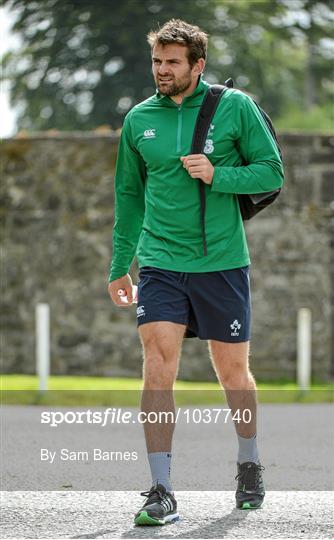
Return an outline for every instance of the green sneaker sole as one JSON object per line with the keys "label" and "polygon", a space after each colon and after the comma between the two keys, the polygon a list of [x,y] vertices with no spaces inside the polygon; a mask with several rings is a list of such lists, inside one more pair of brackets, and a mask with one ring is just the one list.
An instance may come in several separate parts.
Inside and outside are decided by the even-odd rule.
{"label": "green sneaker sole", "polygon": [[142,511],[135,519],[134,521],[136,525],[164,525],[165,523],[164,521],[157,519],[155,519],[149,516],[146,511]]}
{"label": "green sneaker sole", "polygon": [[258,505],[253,505],[249,502],[243,502],[241,506],[237,506],[238,509],[247,510],[253,510],[261,508],[262,503],[261,503]]}

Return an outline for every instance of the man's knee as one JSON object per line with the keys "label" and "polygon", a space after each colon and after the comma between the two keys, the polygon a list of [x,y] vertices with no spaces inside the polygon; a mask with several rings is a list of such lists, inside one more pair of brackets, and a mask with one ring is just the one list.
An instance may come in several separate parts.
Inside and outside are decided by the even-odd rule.
{"label": "man's knee", "polygon": [[172,387],[176,378],[178,365],[178,358],[166,357],[158,352],[151,351],[145,355],[144,360],[143,372],[145,388],[148,389],[167,389]]}
{"label": "man's knee", "polygon": [[236,369],[232,367],[229,367],[221,370],[220,375],[220,379],[224,387],[228,389],[234,389],[236,390],[244,388],[248,386],[249,382],[253,380],[252,375],[248,368],[242,367],[240,365],[240,369]]}
{"label": "man's knee", "polygon": [[229,388],[243,388],[253,378],[249,368],[248,356],[249,350],[249,343],[247,342],[235,344],[231,344],[220,342],[210,342],[209,346],[210,350],[211,358],[220,380],[223,385]]}
{"label": "man's knee", "polygon": [[143,371],[145,388],[158,389],[167,389],[172,387],[177,375],[178,363],[184,331],[184,328],[179,325],[173,325],[173,323],[149,323],[140,327],[140,335],[143,346],[144,362]]}

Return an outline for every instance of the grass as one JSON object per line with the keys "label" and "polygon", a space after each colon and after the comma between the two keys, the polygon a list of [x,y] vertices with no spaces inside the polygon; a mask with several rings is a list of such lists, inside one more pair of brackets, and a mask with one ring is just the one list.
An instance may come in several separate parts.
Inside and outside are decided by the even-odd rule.
{"label": "grass", "polygon": [[[142,387],[142,380],[138,378],[89,377],[83,376],[49,376],[49,390],[92,390],[96,391],[101,390],[140,390]],[[23,375],[11,374],[0,376],[2,390],[38,390],[38,377],[34,375]],[[203,382],[181,381],[177,380],[175,387],[178,390],[218,390],[220,385],[216,382]],[[272,382],[258,382],[257,385],[260,390],[298,390],[297,384],[293,382],[283,381],[276,381]],[[330,383],[317,383],[312,385],[312,390],[334,390],[334,384]]]}
{"label": "grass", "polygon": [[[28,375],[1,375],[1,403],[22,404],[80,406],[88,405],[129,406],[138,406],[142,384],[141,379],[129,378],[88,377],[70,376],[49,376],[48,392],[38,392],[38,376]],[[294,382],[281,382],[263,383],[259,382],[258,387],[258,398],[261,403],[306,403],[333,402],[333,392],[334,386],[330,384],[314,384],[308,392],[302,392]],[[225,403],[225,398],[217,382],[199,382],[177,381],[175,387],[176,405],[199,405]]]}
{"label": "grass", "polygon": [[312,106],[309,110],[299,109],[292,107],[286,109],[283,115],[274,120],[275,128],[283,132],[287,130],[307,132],[320,132],[331,134],[333,131],[334,120],[333,115],[333,108],[331,103],[322,106],[316,105]]}

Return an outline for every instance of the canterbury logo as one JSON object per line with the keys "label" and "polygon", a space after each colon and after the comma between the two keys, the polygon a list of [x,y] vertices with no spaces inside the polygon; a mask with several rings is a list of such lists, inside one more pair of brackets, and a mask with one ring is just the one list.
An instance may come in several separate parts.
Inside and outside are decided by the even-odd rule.
{"label": "canterbury logo", "polygon": [[156,129],[149,129],[144,131],[144,138],[155,138],[156,136]]}
{"label": "canterbury logo", "polygon": [[141,306],[138,306],[136,312],[137,310],[137,318],[142,317],[140,316],[145,316],[145,309],[143,305],[139,305]]}

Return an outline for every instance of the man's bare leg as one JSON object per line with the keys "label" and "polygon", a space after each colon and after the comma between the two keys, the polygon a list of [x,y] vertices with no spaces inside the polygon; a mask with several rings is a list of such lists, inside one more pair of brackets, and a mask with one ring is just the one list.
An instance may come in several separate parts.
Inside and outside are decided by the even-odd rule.
{"label": "man's bare leg", "polygon": [[[239,447],[238,462],[238,485],[236,493],[236,500],[237,508],[244,509],[257,508],[261,506],[265,494],[262,476],[263,467],[259,464],[256,440],[256,414],[257,410],[256,385],[254,378],[249,369],[249,342],[235,343],[220,342],[212,340],[209,344],[210,355],[219,381],[224,388],[227,400],[232,413],[236,414],[234,423],[238,438]],[[244,422],[243,412],[247,408],[250,412],[250,422]]]}
{"label": "man's bare leg", "polygon": [[170,479],[170,471],[172,440],[174,429],[175,408],[173,390],[174,383],[177,375],[180,352],[185,331],[185,325],[163,321],[142,324],[139,328],[139,332],[142,343],[144,356],[143,375],[144,382],[142,394],[141,410],[147,414],[154,413],[158,414],[163,412],[173,416],[165,422],[154,421],[144,423],[144,429],[153,486],[149,491],[143,493],[147,498],[143,506],[135,516],[135,524],[140,525],[160,525],[177,520],[179,516],[177,509],[177,503],[174,496]]}
{"label": "man's bare leg", "polygon": [[238,434],[243,437],[248,438],[253,437],[256,433],[256,410],[257,406],[256,393],[256,386],[254,378],[249,369],[249,342],[235,343],[230,343],[211,340],[209,343],[209,348],[210,354],[219,382],[223,386],[229,406],[233,413],[240,409],[242,420],[242,411],[248,408],[251,412],[251,421],[248,423],[242,422],[235,422],[235,427]]}
{"label": "man's bare leg", "polygon": [[[139,327],[139,332],[142,343],[144,356],[143,375],[144,382],[141,405],[141,409],[147,413],[153,410],[157,413],[163,411],[175,413],[175,407],[173,391],[174,383],[176,379],[181,348],[185,330],[185,325],[162,321],[144,324]],[[144,423],[144,429],[147,449],[148,453],[161,452],[170,452],[172,447],[172,439],[175,425],[173,421],[166,422]]]}

